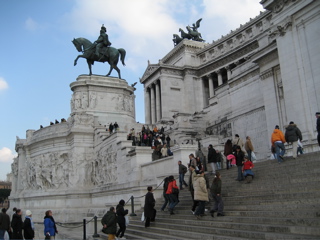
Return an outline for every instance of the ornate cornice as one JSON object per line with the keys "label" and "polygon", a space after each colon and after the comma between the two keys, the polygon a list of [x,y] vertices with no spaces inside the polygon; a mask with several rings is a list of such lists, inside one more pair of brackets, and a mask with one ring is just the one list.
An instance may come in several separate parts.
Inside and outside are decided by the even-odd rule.
{"label": "ornate cornice", "polygon": [[271,67],[270,69],[269,69],[265,71],[260,74],[260,79],[263,80],[264,80],[272,76],[273,76],[273,71]]}
{"label": "ornate cornice", "polygon": [[254,41],[246,46],[241,48],[237,51],[227,56],[221,56],[224,58],[220,59],[216,59],[209,62],[204,66],[199,69],[198,74],[199,77],[205,75],[209,73],[217,70],[223,66],[224,66],[234,61],[239,58],[240,58],[258,48],[259,48],[259,45],[257,41]]}

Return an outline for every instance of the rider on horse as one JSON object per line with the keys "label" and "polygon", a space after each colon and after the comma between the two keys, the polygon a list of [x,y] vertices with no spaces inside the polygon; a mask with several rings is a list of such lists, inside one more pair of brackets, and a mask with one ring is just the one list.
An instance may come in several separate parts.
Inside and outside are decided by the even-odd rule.
{"label": "rider on horse", "polygon": [[105,51],[103,51],[103,47],[108,47],[112,44],[111,43],[108,38],[108,35],[106,34],[107,30],[105,26],[103,24],[100,31],[100,35],[99,38],[95,41],[96,47],[96,49],[95,54],[99,57],[101,53],[102,55],[99,60],[101,60],[105,54]]}

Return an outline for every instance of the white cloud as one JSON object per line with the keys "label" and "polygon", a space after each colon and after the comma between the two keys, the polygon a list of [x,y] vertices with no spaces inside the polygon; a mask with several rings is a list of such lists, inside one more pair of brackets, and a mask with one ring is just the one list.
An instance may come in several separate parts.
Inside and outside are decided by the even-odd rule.
{"label": "white cloud", "polygon": [[78,0],[77,4],[71,12],[65,16],[64,22],[69,22],[71,28],[78,31],[85,37],[92,41],[96,40],[99,35],[99,31],[102,24],[106,26],[112,46],[118,48],[125,48],[130,55],[143,56],[148,55],[148,58],[156,61],[173,47],[172,38],[172,34],[177,32],[180,26],[174,18],[172,13],[174,8],[172,3],[168,0],[146,0],[132,1],[124,0],[112,1],[98,0],[94,2],[82,0]]}
{"label": "white cloud", "polygon": [[13,158],[17,156],[17,155],[12,152],[9,148],[5,147],[4,146],[1,150],[0,148],[0,162],[7,163],[11,163],[13,162]]}
{"label": "white cloud", "polygon": [[33,19],[29,17],[25,22],[25,26],[27,30],[29,30],[34,31],[38,29],[40,25],[34,20]]}
{"label": "white cloud", "polygon": [[244,24],[249,21],[250,17],[253,18],[259,14],[263,9],[262,5],[257,3],[257,0],[226,0],[222,1],[218,0],[204,0],[205,9],[206,13],[205,12],[206,17],[210,18],[214,18],[225,23],[225,27],[230,30],[234,30],[242,24]]}
{"label": "white cloud", "polygon": [[8,87],[8,85],[4,78],[0,77],[0,91],[3,90],[7,89]]}
{"label": "white cloud", "polygon": [[[185,29],[186,26],[196,22],[199,18],[203,18],[199,31],[207,42],[211,42],[218,39],[221,35],[236,29],[240,24],[244,24],[252,18],[258,15],[260,10],[263,10],[260,4],[255,0],[205,0],[201,1],[163,0],[119,0],[115,1],[105,0],[95,0],[94,2],[85,0],[77,0],[73,9],[65,15],[61,22],[63,22],[65,27],[73,31],[77,31],[82,36],[74,36],[87,38],[93,42],[98,38],[101,25],[104,24],[107,29],[109,37],[113,47],[126,49],[128,58],[132,57],[134,59],[144,58],[155,63],[173,48],[173,34],[179,34],[179,28]],[[135,67],[146,67],[146,62],[138,61]]]}

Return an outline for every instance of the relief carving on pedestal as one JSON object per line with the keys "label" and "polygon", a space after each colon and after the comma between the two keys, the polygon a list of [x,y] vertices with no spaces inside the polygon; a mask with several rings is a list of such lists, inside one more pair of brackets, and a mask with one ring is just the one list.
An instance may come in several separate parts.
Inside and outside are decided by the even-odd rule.
{"label": "relief carving on pedestal", "polygon": [[89,106],[92,110],[93,109],[96,107],[97,103],[97,97],[95,92],[90,92],[89,99],[90,99],[89,102]]}
{"label": "relief carving on pedestal", "polygon": [[113,183],[117,181],[117,152],[115,151],[114,150],[113,146],[108,146],[107,149],[102,149],[97,153],[97,157],[93,162],[92,170],[93,168],[93,184],[99,186],[110,183]]}

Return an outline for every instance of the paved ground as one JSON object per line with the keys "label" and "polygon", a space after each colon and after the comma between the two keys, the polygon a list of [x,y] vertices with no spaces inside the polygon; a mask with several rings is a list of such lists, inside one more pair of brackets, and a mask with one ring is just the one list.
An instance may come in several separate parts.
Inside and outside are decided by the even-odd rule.
{"label": "paved ground", "polygon": [[[57,226],[58,230],[59,233],[57,235],[55,239],[58,240],[80,240],[84,239],[83,236],[83,225],[81,224],[76,224],[73,226]],[[35,224],[35,240],[38,239],[44,239],[43,226],[43,224]],[[94,232],[93,228],[94,227],[89,224],[87,225],[86,232],[86,239],[90,240],[97,239],[104,239],[106,238],[93,237]],[[99,227],[98,229],[98,233],[100,231]]]}

